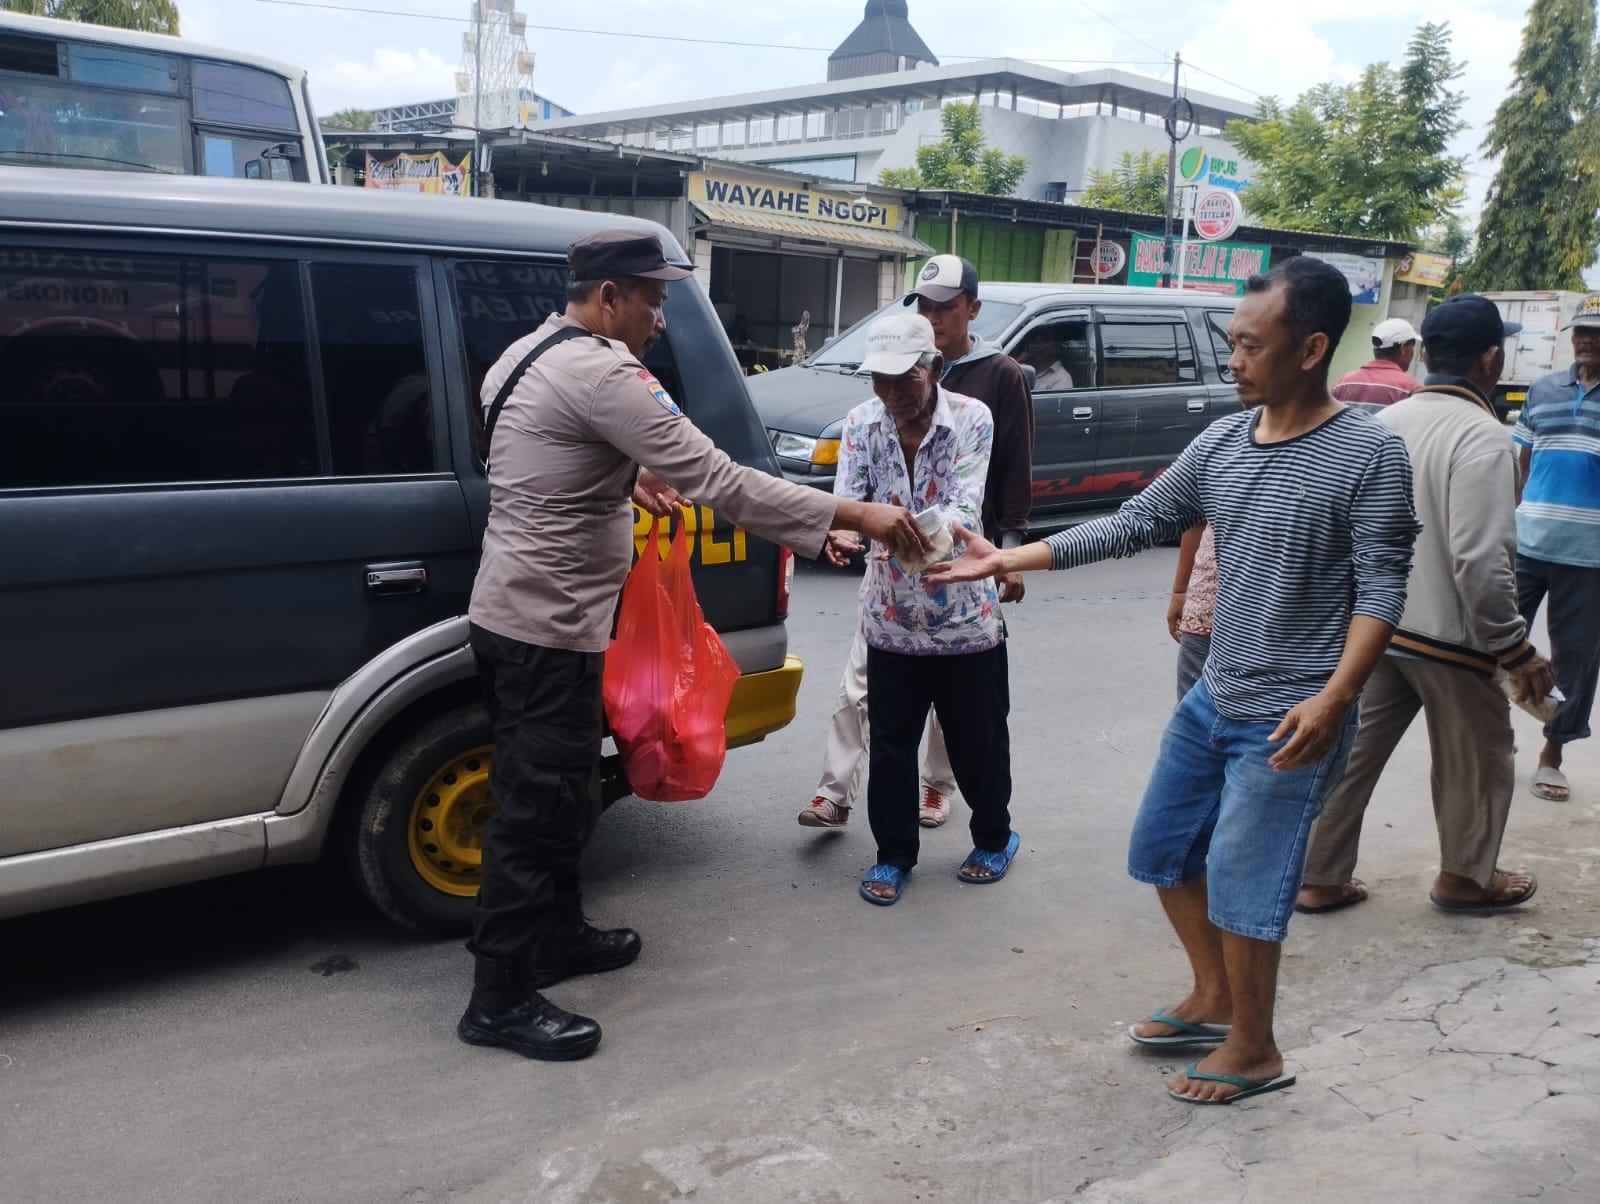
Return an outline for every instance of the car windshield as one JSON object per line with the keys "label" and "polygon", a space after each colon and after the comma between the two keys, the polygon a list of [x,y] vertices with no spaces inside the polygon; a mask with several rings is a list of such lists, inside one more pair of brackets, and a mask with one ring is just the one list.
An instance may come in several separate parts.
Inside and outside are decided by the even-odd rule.
{"label": "car windshield", "polygon": [[[897,299],[844,331],[803,362],[807,367],[854,371],[859,365],[864,351],[866,329],[876,317],[900,308],[901,302]],[[1022,309],[1019,305],[986,300],[969,328],[974,335],[995,341]]]}

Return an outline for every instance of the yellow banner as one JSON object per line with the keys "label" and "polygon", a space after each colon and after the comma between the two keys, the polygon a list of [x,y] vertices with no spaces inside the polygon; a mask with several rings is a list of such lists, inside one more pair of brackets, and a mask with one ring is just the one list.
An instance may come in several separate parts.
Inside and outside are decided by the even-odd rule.
{"label": "yellow banner", "polygon": [[454,165],[441,151],[428,154],[401,153],[389,158],[379,159],[368,153],[365,162],[365,187],[402,190],[445,195],[470,195],[470,152]]}
{"label": "yellow banner", "polygon": [[899,205],[860,197],[785,186],[778,186],[751,179],[694,172],[689,175],[689,199],[691,203],[713,203],[778,216],[788,216],[852,226],[899,231]]}
{"label": "yellow banner", "polygon": [[1418,251],[1404,256],[1397,262],[1395,280],[1430,287],[1440,287],[1446,283],[1454,262],[1451,256],[1434,253]]}

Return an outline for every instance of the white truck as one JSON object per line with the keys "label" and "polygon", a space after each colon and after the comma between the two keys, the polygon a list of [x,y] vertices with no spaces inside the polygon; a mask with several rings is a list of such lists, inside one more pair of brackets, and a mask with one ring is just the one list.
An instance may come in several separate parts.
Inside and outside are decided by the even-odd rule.
{"label": "white truck", "polygon": [[1505,364],[1493,402],[1503,417],[1509,411],[1519,409],[1526,398],[1529,385],[1540,377],[1568,366],[1572,361],[1570,338],[1564,333],[1585,293],[1554,290],[1525,290],[1521,291],[1486,291],[1483,295],[1494,301],[1506,321],[1521,323],[1522,331],[1507,341]]}

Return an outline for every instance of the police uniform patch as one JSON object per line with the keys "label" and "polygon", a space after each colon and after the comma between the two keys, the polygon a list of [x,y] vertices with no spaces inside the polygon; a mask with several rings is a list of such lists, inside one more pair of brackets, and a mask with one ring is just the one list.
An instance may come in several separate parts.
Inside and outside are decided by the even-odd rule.
{"label": "police uniform patch", "polygon": [[681,409],[656,378],[646,370],[640,369],[637,374],[644,382],[647,389],[658,404],[669,413],[675,416],[681,415]]}

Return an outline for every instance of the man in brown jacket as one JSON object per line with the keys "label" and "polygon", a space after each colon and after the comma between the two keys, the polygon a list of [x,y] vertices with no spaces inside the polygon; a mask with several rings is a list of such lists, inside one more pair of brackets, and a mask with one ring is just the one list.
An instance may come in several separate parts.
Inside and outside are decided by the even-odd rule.
{"label": "man in brown jacket", "polygon": [[[666,262],[657,236],[637,226],[590,234],[571,245],[566,311],[507,349],[486,377],[481,396],[489,417],[490,514],[469,609],[472,646],[489,704],[495,750],[489,783],[496,810],[484,832],[482,871],[471,942],[476,964],[472,998],[457,1027],[462,1040],[552,1061],[587,1057],[600,1042],[599,1025],[548,1002],[537,990],[577,974],[620,968],[638,957],[641,940],[633,929],[599,930],[584,922],[578,864],[601,811],[602,667],[616,601],[633,556],[631,499],[655,514],[666,514],[685,495],[722,511],[757,534],[815,557],[831,527],[854,529],[907,553],[927,543],[904,508],[840,500],[734,463],[686,418],[640,359],[662,331],[667,283],[691,274]],[[561,336],[528,365],[523,358],[554,336]],[[512,383],[496,421],[493,402]]]}

